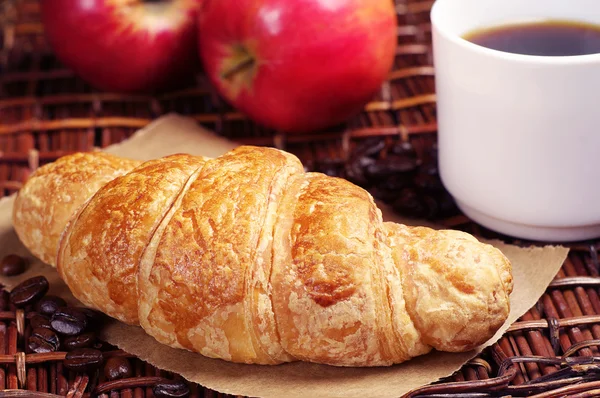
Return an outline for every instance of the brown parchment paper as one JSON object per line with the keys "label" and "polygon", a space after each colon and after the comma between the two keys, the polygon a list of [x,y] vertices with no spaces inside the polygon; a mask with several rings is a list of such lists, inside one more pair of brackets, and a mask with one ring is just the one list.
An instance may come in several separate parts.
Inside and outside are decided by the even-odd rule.
{"label": "brown parchment paper", "polygon": [[[102,334],[107,341],[136,356],[160,368],[180,374],[187,379],[221,392],[239,395],[267,397],[398,397],[412,389],[430,383],[450,374],[483,349],[499,339],[508,326],[535,304],[560,268],[568,253],[566,248],[553,246],[529,248],[521,248],[496,242],[490,242],[500,248],[512,262],[515,285],[511,300],[511,312],[508,320],[495,336],[477,350],[456,354],[435,352],[392,367],[368,368],[341,368],[305,363],[294,363],[275,366],[244,365],[206,358],[197,354],[164,346],[145,334],[141,328],[128,326],[116,321],[109,323]],[[194,121],[177,115],[169,115],[159,119],[138,132],[126,142],[109,147],[106,151],[123,156],[145,160],[173,153],[182,152],[215,157],[237,145],[198,127]],[[48,278],[52,286],[51,293],[61,295],[70,301],[74,300],[54,269],[34,259],[20,243],[12,228],[11,214],[14,197],[0,199],[0,257],[10,253],[17,253],[25,256],[31,261],[28,270],[20,276],[9,278],[0,276],[0,282],[10,287],[31,276],[43,274]],[[397,218],[387,208],[382,208],[386,220],[414,224],[419,222]]]}

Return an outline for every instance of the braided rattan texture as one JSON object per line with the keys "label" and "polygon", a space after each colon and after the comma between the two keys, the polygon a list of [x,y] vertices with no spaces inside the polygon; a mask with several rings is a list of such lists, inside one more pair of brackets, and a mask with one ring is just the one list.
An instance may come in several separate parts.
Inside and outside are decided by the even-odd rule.
{"label": "braided rattan texture", "polygon": [[[201,76],[194,87],[154,97],[128,96],[94,91],[71,72],[58,63],[44,39],[43,28],[39,22],[39,3],[32,0],[7,0],[1,3],[3,28],[0,33],[0,182],[5,194],[13,192],[37,164],[30,162],[30,158],[39,158],[41,163],[51,161],[68,152],[91,149],[95,146],[102,147],[124,139],[156,117],[169,112],[176,112],[187,115],[220,134],[243,143],[275,146],[296,153],[307,165],[316,159],[344,160],[350,153],[352,145],[369,136],[387,137],[391,140],[417,138],[435,134],[435,118],[433,74],[429,49],[430,29],[428,18],[431,1],[398,1],[399,45],[394,70],[377,98],[366,106],[365,111],[346,125],[313,135],[290,136],[256,126],[221,100]],[[30,151],[38,151],[37,156],[31,156]]]}
{"label": "braided rattan texture", "polygon": [[[171,112],[190,116],[209,129],[242,143],[274,146],[297,154],[308,168],[342,167],[365,142],[378,141],[383,160],[388,149],[408,141],[420,157],[431,156],[436,140],[436,115],[429,15],[433,0],[395,0],[399,23],[397,53],[394,68],[377,97],[365,107],[364,111],[344,125],[311,135],[291,136],[256,126],[225,103],[201,76],[187,89],[154,97],[130,96],[95,91],[58,62],[45,42],[39,18],[39,3],[35,0],[3,0],[0,4],[0,197],[14,193],[34,169],[67,153],[103,147],[123,140],[158,116]],[[500,341],[448,379],[410,394],[414,397],[436,396],[485,397],[489,396],[582,397],[600,396],[600,355],[597,346],[600,341],[600,270],[596,242],[583,242],[572,245],[571,253],[553,283],[535,307],[514,324]],[[21,389],[21,393],[35,391],[74,396],[88,395],[90,385],[104,397],[149,397],[157,377],[172,377],[134,358],[135,377],[113,385],[107,384],[95,375],[77,375],[65,370],[61,364],[63,353],[44,355],[25,353],[24,338],[28,332],[26,313],[0,312],[0,389]],[[499,237],[472,223],[461,214],[436,220],[448,227],[458,228],[487,237]],[[192,397],[223,397],[227,396],[192,385]],[[111,355],[128,355],[118,351],[109,351]],[[515,244],[531,244],[527,242],[511,240]]]}

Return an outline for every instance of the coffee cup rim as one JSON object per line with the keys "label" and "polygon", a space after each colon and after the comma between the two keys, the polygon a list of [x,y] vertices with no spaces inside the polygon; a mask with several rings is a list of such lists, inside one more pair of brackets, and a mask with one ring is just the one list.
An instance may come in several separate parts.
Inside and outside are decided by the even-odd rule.
{"label": "coffee cup rim", "polygon": [[[436,30],[446,39],[467,50],[472,51],[484,56],[494,57],[501,60],[534,64],[553,65],[586,65],[596,63],[600,63],[600,53],[568,56],[547,56],[520,54],[513,53],[492,49],[473,43],[459,35],[449,31],[441,21],[443,14],[437,11],[441,6],[439,4],[453,0],[435,0],[430,12],[430,18],[432,30]],[[533,19],[525,19],[522,21],[536,21]]]}

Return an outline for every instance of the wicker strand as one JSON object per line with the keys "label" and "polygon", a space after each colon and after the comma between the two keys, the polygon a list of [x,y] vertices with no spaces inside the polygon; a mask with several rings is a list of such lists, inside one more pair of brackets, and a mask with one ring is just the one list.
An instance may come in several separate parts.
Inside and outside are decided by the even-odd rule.
{"label": "wicker strand", "polygon": [[15,355],[16,368],[17,374],[18,384],[19,388],[25,388],[26,382],[26,356],[25,352],[17,352]]}
{"label": "wicker strand", "polygon": [[66,398],[79,398],[83,397],[84,393],[89,382],[89,376],[84,374],[79,374],[76,378],[73,385],[67,393]]}

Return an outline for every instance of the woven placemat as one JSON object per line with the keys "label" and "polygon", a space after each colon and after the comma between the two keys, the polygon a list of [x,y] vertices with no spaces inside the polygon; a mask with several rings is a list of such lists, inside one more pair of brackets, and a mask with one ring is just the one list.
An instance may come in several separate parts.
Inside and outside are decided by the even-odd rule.
{"label": "woven placemat", "polygon": [[[436,108],[431,49],[430,0],[395,0],[398,19],[398,46],[393,70],[377,95],[361,113],[344,124],[317,134],[292,136],[255,125],[224,102],[201,75],[198,83],[186,89],[153,97],[121,95],[95,91],[57,61],[45,40],[40,22],[38,0],[4,0],[0,5],[0,196],[13,194],[37,167],[73,151],[86,151],[120,142],[159,116],[173,111],[191,117],[199,123],[223,136],[241,143],[273,146],[295,153],[310,169],[344,177],[364,187],[404,215],[430,219],[441,224],[490,238],[500,238],[522,246],[532,243],[496,234],[477,225],[458,212],[439,181],[436,162]],[[600,396],[599,360],[597,345],[600,340],[600,283],[597,241],[571,243],[571,253],[554,281],[536,305],[515,324],[498,343],[444,382],[411,395],[478,397],[506,395],[547,397],[562,396]],[[62,393],[81,385],[81,377],[64,369],[56,358],[45,358],[36,363],[24,362],[24,356],[13,354],[26,351],[20,336],[28,329],[27,319],[20,325],[15,311],[0,312],[0,388],[17,388]],[[112,385],[104,396],[151,397],[150,380],[142,377],[172,377],[131,357],[138,380],[132,384]],[[224,395],[193,385],[192,396],[216,397]],[[23,368],[27,381],[19,387],[17,372]]]}

